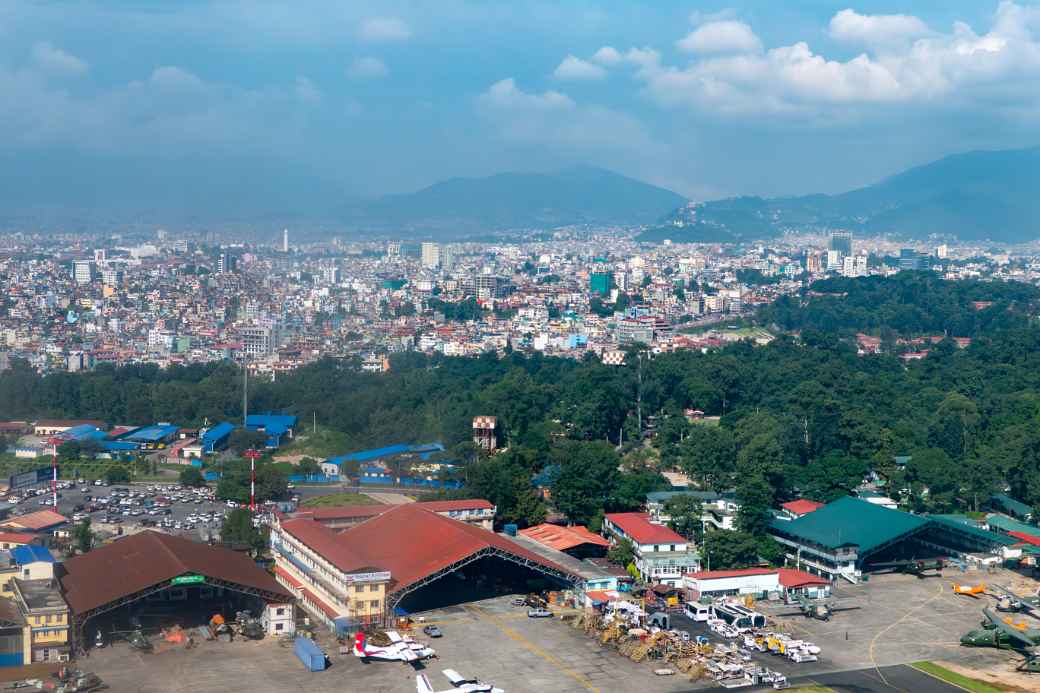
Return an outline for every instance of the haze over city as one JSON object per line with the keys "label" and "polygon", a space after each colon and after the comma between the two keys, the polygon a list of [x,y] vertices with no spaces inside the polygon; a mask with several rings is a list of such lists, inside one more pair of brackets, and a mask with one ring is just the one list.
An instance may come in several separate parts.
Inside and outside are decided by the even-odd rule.
{"label": "haze over city", "polygon": [[736,195],[782,195],[843,192],[944,156],[974,149],[1026,147],[1038,143],[1039,9],[1028,2],[807,2],[745,2],[561,3],[520,0],[508,3],[324,2],[208,2],[6,3],[0,13],[0,131],[4,134],[0,196],[8,215],[43,210],[55,221],[85,210],[114,219],[167,216],[208,222],[275,213],[310,219],[334,218],[357,199],[415,190],[447,178],[513,171],[551,171],[578,164],[598,166],[664,187],[696,201]]}

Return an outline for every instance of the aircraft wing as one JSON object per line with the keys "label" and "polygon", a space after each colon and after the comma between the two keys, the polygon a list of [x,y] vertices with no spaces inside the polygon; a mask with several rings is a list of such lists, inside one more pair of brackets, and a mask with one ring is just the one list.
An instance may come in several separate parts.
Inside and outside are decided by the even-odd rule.
{"label": "aircraft wing", "polygon": [[403,641],[403,639],[398,632],[394,631],[385,631],[385,634],[389,639],[392,643],[398,643]]}
{"label": "aircraft wing", "polygon": [[426,675],[422,673],[416,675],[416,687],[417,693],[435,693],[435,692]]}
{"label": "aircraft wing", "polygon": [[987,608],[983,612],[987,619],[995,626],[997,630],[1008,638],[1012,643],[1020,648],[1033,648],[1036,644],[1030,639],[1026,637],[1017,629],[1013,628],[997,617]]}
{"label": "aircraft wing", "polygon": [[471,682],[456,671],[452,669],[446,669],[441,673],[451,682],[454,687],[464,683]]}

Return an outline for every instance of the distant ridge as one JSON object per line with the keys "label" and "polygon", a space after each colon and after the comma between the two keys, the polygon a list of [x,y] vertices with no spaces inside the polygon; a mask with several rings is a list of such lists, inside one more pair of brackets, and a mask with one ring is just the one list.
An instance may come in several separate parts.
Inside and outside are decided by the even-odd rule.
{"label": "distant ridge", "polygon": [[774,237],[786,231],[839,227],[869,233],[887,233],[920,240],[932,235],[944,235],[970,241],[1028,242],[1040,238],[1040,146],[1023,149],[969,152],[953,155],[906,171],[866,187],[841,194],[780,198],[741,197],[708,202],[676,210],[663,225],[643,233],[639,240],[659,242],[667,238],[677,242],[711,242],[748,241]]}
{"label": "distant ridge", "polygon": [[349,221],[372,227],[403,227],[432,232],[473,232],[497,229],[546,228],[574,224],[628,225],[654,223],[685,202],[685,198],[671,191],[606,170],[589,166],[578,166],[550,173],[501,173],[481,178],[452,178],[412,193],[385,196],[371,202],[346,209],[344,215]]}

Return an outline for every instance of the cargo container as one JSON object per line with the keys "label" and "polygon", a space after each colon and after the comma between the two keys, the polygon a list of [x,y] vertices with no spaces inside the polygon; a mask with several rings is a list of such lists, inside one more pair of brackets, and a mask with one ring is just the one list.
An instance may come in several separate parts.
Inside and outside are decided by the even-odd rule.
{"label": "cargo container", "polygon": [[300,636],[295,639],[294,644],[294,651],[296,655],[311,672],[323,671],[326,667],[326,659],[325,655],[322,651],[311,639]]}

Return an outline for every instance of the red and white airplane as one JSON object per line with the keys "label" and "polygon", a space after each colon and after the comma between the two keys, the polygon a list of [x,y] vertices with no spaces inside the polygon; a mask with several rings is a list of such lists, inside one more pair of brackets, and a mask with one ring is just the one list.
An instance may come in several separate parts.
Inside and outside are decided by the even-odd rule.
{"label": "red and white airplane", "polygon": [[385,631],[391,643],[385,646],[378,646],[367,643],[364,632],[358,632],[355,637],[353,652],[354,655],[365,660],[415,662],[435,657],[435,651],[409,637],[403,637],[395,631]]}
{"label": "red and white airplane", "polygon": [[449,680],[453,687],[443,691],[435,691],[424,672],[416,676],[417,693],[505,693],[505,691],[490,684],[473,679],[466,679],[453,669],[447,669],[442,672]]}

